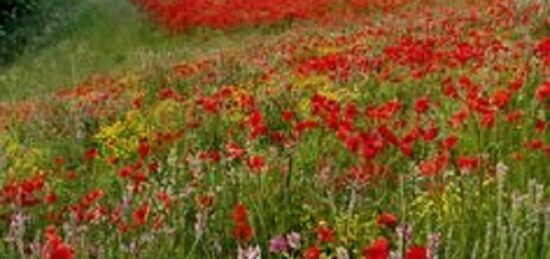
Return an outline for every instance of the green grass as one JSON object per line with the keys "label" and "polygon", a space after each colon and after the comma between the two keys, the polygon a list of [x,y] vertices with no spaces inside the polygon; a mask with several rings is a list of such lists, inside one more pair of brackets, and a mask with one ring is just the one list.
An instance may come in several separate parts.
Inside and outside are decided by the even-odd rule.
{"label": "green grass", "polygon": [[0,101],[15,101],[34,96],[39,96],[60,88],[73,86],[95,74],[111,74],[123,71],[142,71],[155,66],[161,66],[214,52],[221,48],[226,49],[238,46],[253,34],[249,31],[258,31],[254,29],[239,30],[229,33],[200,29],[191,33],[177,34],[166,31],[151,23],[143,13],[126,0],[83,0],[76,9],[78,14],[68,16],[61,32],[57,32],[54,39],[49,40],[50,45],[36,49],[31,47],[11,64],[5,67],[0,67]]}

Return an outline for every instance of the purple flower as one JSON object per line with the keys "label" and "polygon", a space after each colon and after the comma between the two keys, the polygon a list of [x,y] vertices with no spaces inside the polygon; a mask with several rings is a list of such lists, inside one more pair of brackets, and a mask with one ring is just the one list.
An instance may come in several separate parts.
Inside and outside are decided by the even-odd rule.
{"label": "purple flower", "polygon": [[405,242],[406,244],[410,242],[412,239],[413,231],[411,226],[407,224],[402,224],[404,225],[401,225],[396,228],[396,232],[399,238]]}
{"label": "purple flower", "polygon": [[286,237],[287,243],[289,247],[296,250],[300,249],[300,243],[301,237],[299,233],[295,232],[292,232],[286,235]]}
{"label": "purple flower", "polygon": [[283,253],[287,252],[288,248],[288,244],[286,239],[282,236],[281,237],[280,235],[273,238],[269,241],[269,251],[273,253]]}

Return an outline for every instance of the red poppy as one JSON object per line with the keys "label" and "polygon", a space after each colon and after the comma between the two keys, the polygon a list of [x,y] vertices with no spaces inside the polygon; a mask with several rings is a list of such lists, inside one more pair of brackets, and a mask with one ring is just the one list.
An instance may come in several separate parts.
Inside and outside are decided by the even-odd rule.
{"label": "red poppy", "polygon": [[148,155],[149,156],[151,149],[149,144],[147,140],[145,139],[141,139],[139,142],[138,149],[138,153],[141,159],[145,159]]}
{"label": "red poppy", "polygon": [[317,228],[317,238],[319,242],[324,243],[332,243],[334,240],[335,231],[329,227],[327,226],[321,226]]}
{"label": "red poppy", "polygon": [[454,135],[449,135],[448,137],[443,140],[441,144],[441,148],[444,150],[450,150],[455,146],[458,141],[458,137]]}
{"label": "red poppy", "polygon": [[123,178],[126,178],[130,176],[133,172],[133,168],[128,166],[126,167],[124,167],[119,170],[118,175]]}
{"label": "red poppy", "polygon": [[233,234],[235,238],[238,241],[240,241],[249,242],[253,235],[253,230],[251,226],[246,222],[237,222],[233,230]]}
{"label": "red poppy", "polygon": [[406,253],[406,259],[428,259],[428,250],[426,247],[422,246],[413,246],[409,248]]}
{"label": "red poppy", "polygon": [[256,173],[261,172],[265,165],[265,159],[261,156],[259,156],[255,155],[257,156],[252,156],[248,159],[247,163],[249,167],[252,171]]}
{"label": "red poppy", "polygon": [[42,248],[42,259],[71,259],[75,258],[75,252],[73,248],[69,245],[65,243],[62,239],[57,233],[55,227],[49,226],[46,230],[44,235],[45,235],[46,242]]}
{"label": "red poppy", "polygon": [[415,102],[414,108],[417,113],[421,114],[427,112],[430,108],[430,103],[428,98],[424,96],[425,97],[422,97]]}
{"label": "red poppy", "polygon": [[550,81],[547,81],[537,88],[535,96],[536,96],[537,100],[539,100],[541,103],[550,97]]}
{"label": "red poppy", "polygon": [[362,254],[365,258],[366,259],[389,259],[390,257],[390,246],[389,242],[386,238],[382,237],[380,237],[369,246],[363,249]]}
{"label": "red poppy", "polygon": [[199,195],[197,199],[198,204],[201,209],[208,209],[212,207],[214,203],[214,196],[210,195]]}
{"label": "red poppy", "polygon": [[379,225],[383,225],[391,228],[392,227],[396,226],[398,222],[398,217],[393,214],[388,212],[384,212],[380,214],[379,214],[377,218],[377,224]]}
{"label": "red poppy", "polygon": [[245,150],[235,143],[231,143],[226,146],[226,149],[228,153],[228,157],[231,159],[237,159],[241,157],[245,154]]}
{"label": "red poppy", "polygon": [[242,222],[247,221],[247,218],[248,216],[246,207],[241,203],[239,203],[234,207],[233,212],[233,220],[236,222]]}
{"label": "red poppy", "polygon": [[96,202],[104,196],[105,192],[101,189],[94,189],[90,191],[89,191],[82,200],[81,203],[85,205],[85,206],[89,206]]}
{"label": "red poppy", "polygon": [[294,112],[293,112],[289,110],[284,110],[286,111],[283,111],[281,116],[282,116],[283,121],[288,122],[290,122],[295,116]]}
{"label": "red poppy", "polygon": [[144,225],[147,223],[150,211],[150,207],[148,203],[144,203],[143,205],[136,210],[133,214],[133,218],[135,222],[139,225]]}
{"label": "red poppy", "polygon": [[50,192],[52,193],[47,194],[45,198],[45,203],[48,204],[52,204],[56,202],[57,200],[57,194],[54,192]]}
{"label": "red poppy", "polygon": [[303,254],[304,259],[319,259],[321,255],[321,251],[320,247],[316,246],[312,246],[305,250],[304,255]]}
{"label": "red poppy", "polygon": [[495,92],[491,98],[490,102],[498,108],[498,109],[502,109],[503,108],[509,103],[511,99],[511,93],[505,90],[499,90]]}
{"label": "red poppy", "polygon": [[460,170],[465,171],[469,171],[477,169],[479,167],[480,161],[479,157],[475,156],[461,156],[457,158],[457,163]]}
{"label": "red poppy", "polygon": [[90,148],[85,152],[85,156],[86,160],[91,161],[95,160],[99,155],[99,151],[98,150],[94,148]]}

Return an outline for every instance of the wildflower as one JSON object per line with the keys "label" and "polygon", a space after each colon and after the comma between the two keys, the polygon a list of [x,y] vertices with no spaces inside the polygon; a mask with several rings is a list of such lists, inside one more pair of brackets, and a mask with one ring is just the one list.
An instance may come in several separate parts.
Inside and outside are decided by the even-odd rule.
{"label": "wildflower", "polygon": [[429,258],[437,258],[437,252],[439,249],[441,242],[441,234],[439,233],[433,233],[428,236],[428,254]]}
{"label": "wildflower", "polygon": [[396,227],[395,231],[397,235],[403,242],[407,243],[412,239],[413,231],[412,227],[411,226],[407,224],[404,224],[397,227]]}
{"label": "wildflower", "polygon": [[542,102],[549,98],[550,96],[550,81],[546,81],[540,86],[536,89],[536,94],[535,92],[536,99]]}
{"label": "wildflower", "polygon": [[50,204],[50,205],[56,202],[57,200],[57,194],[54,192],[52,192],[48,194],[45,197],[45,202],[46,204]]}
{"label": "wildflower", "polygon": [[380,237],[369,246],[363,249],[362,254],[366,259],[389,259],[390,253],[389,241],[385,238],[384,237]]}
{"label": "wildflower", "polygon": [[105,192],[101,189],[94,189],[90,191],[89,191],[82,200],[81,203],[85,205],[85,206],[89,206],[91,205],[100,199],[105,195]]}
{"label": "wildflower", "polygon": [[319,242],[324,243],[332,243],[334,240],[335,231],[329,227],[327,226],[319,226],[317,229],[317,238]]}
{"label": "wildflower", "polygon": [[474,170],[478,168],[480,164],[480,160],[479,157],[475,156],[461,156],[457,158],[457,163],[460,170],[466,172]]}
{"label": "wildflower", "polygon": [[236,222],[240,222],[247,221],[247,217],[248,217],[246,208],[242,203],[238,203],[235,207],[233,211],[233,220]]}
{"label": "wildflower", "polygon": [[242,241],[247,242],[251,240],[253,233],[253,228],[249,225],[248,220],[248,214],[246,208],[242,203],[238,203],[233,210],[233,218],[235,225],[233,231],[234,238],[238,241]]}
{"label": "wildflower", "polygon": [[350,257],[349,253],[347,249],[343,247],[337,247],[336,250],[336,259],[349,259]]}
{"label": "wildflower", "polygon": [[144,225],[147,223],[150,210],[150,207],[148,203],[145,203],[133,213],[133,218],[135,222],[139,225]]}
{"label": "wildflower", "polygon": [[235,143],[231,143],[226,146],[226,149],[228,153],[228,157],[232,160],[238,159],[244,155],[245,154],[245,150]]}
{"label": "wildflower", "polygon": [[458,137],[454,135],[450,135],[441,142],[441,148],[444,150],[450,150],[455,146],[458,141]]}
{"label": "wildflower", "polygon": [[269,250],[271,253],[275,253],[278,254],[287,252],[288,248],[288,244],[286,239],[282,236],[276,236],[269,241]]}
{"label": "wildflower", "polygon": [[517,111],[513,111],[507,114],[506,113],[505,120],[508,123],[514,123],[522,119],[522,117],[526,114],[521,110],[515,110]]}
{"label": "wildflower", "polygon": [[282,119],[286,122],[290,122],[295,116],[294,112],[293,112],[289,110],[284,110],[281,115]]}
{"label": "wildflower", "polygon": [[429,142],[435,139],[439,133],[439,129],[437,127],[433,126],[427,129],[428,130],[423,130],[422,133],[423,139],[427,142]]}
{"label": "wildflower", "polygon": [[250,156],[247,163],[249,167],[251,170],[252,171],[256,173],[261,172],[265,165],[265,159],[261,156]]}
{"label": "wildflower", "polygon": [[505,107],[510,101],[511,99],[511,93],[505,90],[499,90],[495,92],[491,98],[490,102],[494,105],[499,109],[501,109]]}
{"label": "wildflower", "polygon": [[301,237],[299,233],[295,232],[292,232],[286,235],[286,239],[290,248],[295,249],[299,249],[301,244],[300,243]]}
{"label": "wildflower", "polygon": [[384,212],[377,216],[377,224],[379,225],[383,225],[387,227],[391,228],[395,227],[398,222],[398,217],[393,214],[386,212]]}
{"label": "wildflower", "polygon": [[538,55],[542,58],[545,65],[550,65],[550,37],[547,37],[543,39],[536,45],[535,52]]}
{"label": "wildflower", "polygon": [[215,197],[211,195],[199,195],[196,200],[200,208],[204,210],[208,209],[212,207],[214,203],[214,199]]}
{"label": "wildflower", "polygon": [[55,227],[51,226],[46,229],[45,234],[46,243],[44,245],[42,249],[42,259],[71,259],[75,258],[75,253],[73,248],[69,245],[63,242],[62,238],[56,233]]}
{"label": "wildflower", "polygon": [[123,178],[126,178],[130,176],[133,172],[133,171],[132,167],[126,166],[128,167],[124,167],[119,170],[118,175]]}
{"label": "wildflower", "polygon": [[428,259],[428,250],[426,247],[422,246],[411,246],[413,247],[409,247],[406,253],[405,259]]}
{"label": "wildflower", "polygon": [[141,159],[145,159],[150,153],[151,149],[149,144],[147,140],[146,139],[142,139],[139,141],[138,148],[138,153]]}
{"label": "wildflower", "polygon": [[425,97],[422,97],[415,102],[414,108],[417,113],[421,114],[427,112],[430,108],[430,103],[427,97],[423,96]]}
{"label": "wildflower", "polygon": [[196,214],[196,221],[194,225],[196,236],[197,240],[198,239],[203,236],[204,233],[207,225],[208,215],[208,214],[203,212],[199,212],[197,213]]}
{"label": "wildflower", "polygon": [[315,245],[315,246],[310,247],[304,252],[303,257],[305,259],[319,259],[321,255],[321,251],[320,247],[319,247]]}
{"label": "wildflower", "polygon": [[246,222],[237,222],[233,230],[233,233],[234,237],[237,241],[248,242],[252,238],[253,234],[253,230],[251,226]]}
{"label": "wildflower", "polygon": [[89,148],[85,153],[85,157],[87,161],[92,161],[96,159],[99,155],[99,151],[98,150],[94,148]]}
{"label": "wildflower", "polygon": [[547,126],[547,123],[543,120],[537,119],[535,123],[535,128],[537,133],[542,133],[546,130]]}
{"label": "wildflower", "polygon": [[509,167],[503,163],[502,162],[498,162],[496,166],[496,169],[497,175],[504,175],[509,171]]}
{"label": "wildflower", "polygon": [[59,156],[55,158],[54,159],[54,163],[57,167],[61,167],[64,163],[65,165],[65,158],[60,156]]}
{"label": "wildflower", "polygon": [[261,257],[261,250],[259,246],[255,246],[253,247],[249,247],[245,249],[242,249],[240,246],[238,249],[238,259],[260,259]]}

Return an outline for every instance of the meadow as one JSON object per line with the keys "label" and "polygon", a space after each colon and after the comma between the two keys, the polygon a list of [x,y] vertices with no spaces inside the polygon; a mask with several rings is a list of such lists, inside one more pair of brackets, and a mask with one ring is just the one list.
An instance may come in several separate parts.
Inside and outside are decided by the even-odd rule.
{"label": "meadow", "polygon": [[544,1],[503,0],[499,1],[357,0],[270,0],[262,1],[240,0],[140,0],[126,1],[86,0],[74,8],[81,11],[67,20],[62,33],[39,48],[26,50],[0,71],[0,258],[72,259],[77,258],[205,258],[406,259],[471,258],[550,259],[550,21],[550,5]]}

